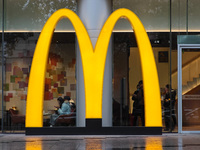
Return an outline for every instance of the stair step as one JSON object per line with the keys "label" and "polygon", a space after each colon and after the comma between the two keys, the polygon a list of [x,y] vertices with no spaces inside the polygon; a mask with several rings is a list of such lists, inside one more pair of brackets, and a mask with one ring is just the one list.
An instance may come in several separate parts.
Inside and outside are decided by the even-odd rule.
{"label": "stair step", "polygon": [[185,93],[183,92],[187,91],[187,86],[182,86],[182,92]]}
{"label": "stair step", "polygon": [[198,82],[198,78],[194,77],[196,78],[193,78],[194,83],[195,82]]}
{"label": "stair step", "polygon": [[192,81],[188,81],[187,84],[188,86],[193,87],[197,84],[196,83]]}
{"label": "stair step", "polygon": [[185,86],[182,86],[182,91],[183,93],[189,90],[190,88],[191,87],[187,85],[183,85]]}
{"label": "stair step", "polygon": [[200,83],[200,78],[197,78],[197,85],[199,85]]}
{"label": "stair step", "polygon": [[187,81],[187,85],[183,85],[182,88],[182,92],[184,93],[190,91],[195,87],[199,85],[200,85],[200,75],[199,73],[199,77],[195,77],[194,76],[193,81]]}

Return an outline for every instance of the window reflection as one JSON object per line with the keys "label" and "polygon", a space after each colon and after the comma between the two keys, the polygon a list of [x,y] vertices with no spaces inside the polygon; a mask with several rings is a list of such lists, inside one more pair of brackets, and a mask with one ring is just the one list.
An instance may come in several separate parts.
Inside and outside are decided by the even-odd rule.
{"label": "window reflection", "polygon": [[26,141],[26,148],[25,146],[26,150],[42,150],[43,149],[42,146],[42,138],[28,138]]}
{"label": "window reflection", "polygon": [[[9,0],[5,1],[6,14],[5,21],[6,22],[5,31],[15,31],[13,32],[19,31],[17,32],[26,31],[36,31],[40,32],[42,29],[48,18],[57,10],[63,8],[67,8],[71,10],[76,11],[76,1],[74,0],[60,0],[58,1],[54,0],[46,1],[42,0],[40,1],[22,0],[15,2],[17,1],[12,0]],[[59,23],[57,27],[57,32],[58,30],[63,31],[74,31],[74,30],[70,22],[66,19],[64,19]],[[12,4],[15,3],[15,5]]]}
{"label": "window reflection", "polygon": [[151,149],[158,150],[162,150],[163,149],[162,146],[162,138],[160,137],[148,137],[146,140],[146,148],[144,149],[149,150],[153,150]]}

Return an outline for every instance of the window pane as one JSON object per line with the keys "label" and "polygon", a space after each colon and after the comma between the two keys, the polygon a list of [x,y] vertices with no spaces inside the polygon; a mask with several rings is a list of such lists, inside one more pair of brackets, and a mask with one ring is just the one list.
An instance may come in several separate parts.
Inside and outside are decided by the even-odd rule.
{"label": "window pane", "polygon": [[[47,1],[43,0],[39,1],[23,0],[18,1],[12,0],[6,0],[5,3],[5,21],[6,25],[5,27],[5,31],[12,31],[16,32],[27,31],[41,31],[45,23],[50,16],[57,10],[63,8],[68,8],[76,12],[76,1],[74,0],[53,0]],[[68,19],[63,19],[63,20],[59,22],[57,27],[57,31],[74,31],[72,24],[70,23]]]}
{"label": "window pane", "polygon": [[[165,31],[169,31],[169,0],[160,1],[160,0],[136,0],[113,0],[113,9],[115,10],[121,8],[127,8],[134,12],[139,18],[142,22],[146,30],[150,32],[155,32],[157,31],[161,32]],[[130,25],[129,26],[129,22],[124,19],[121,19],[116,25],[114,29],[116,30],[114,31],[131,31],[132,33],[132,29]]]}

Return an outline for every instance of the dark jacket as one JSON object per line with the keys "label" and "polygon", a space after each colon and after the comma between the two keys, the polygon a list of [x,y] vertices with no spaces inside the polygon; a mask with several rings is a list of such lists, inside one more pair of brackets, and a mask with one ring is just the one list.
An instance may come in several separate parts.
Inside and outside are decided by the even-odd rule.
{"label": "dark jacket", "polygon": [[170,93],[166,93],[164,100],[164,107],[168,109],[169,107],[170,109],[170,102],[172,105],[172,109],[174,107],[175,103],[176,91],[172,89],[171,92],[171,100],[170,97]]}

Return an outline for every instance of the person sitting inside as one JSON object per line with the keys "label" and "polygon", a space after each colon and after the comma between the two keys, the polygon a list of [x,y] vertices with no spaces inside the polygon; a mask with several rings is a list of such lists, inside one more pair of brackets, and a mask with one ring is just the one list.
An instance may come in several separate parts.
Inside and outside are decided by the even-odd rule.
{"label": "person sitting inside", "polygon": [[71,112],[75,113],[76,111],[76,105],[74,101],[75,100],[70,99],[69,101],[71,109]]}
{"label": "person sitting inside", "polygon": [[57,99],[59,106],[60,107],[55,106],[53,106],[57,108],[57,109],[56,113],[52,114],[50,118],[50,126],[51,126],[55,125],[56,119],[61,115],[66,115],[71,113],[71,109],[70,104],[69,102],[70,98],[69,96],[64,96],[64,100],[62,97],[60,97]]}

